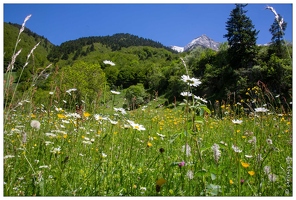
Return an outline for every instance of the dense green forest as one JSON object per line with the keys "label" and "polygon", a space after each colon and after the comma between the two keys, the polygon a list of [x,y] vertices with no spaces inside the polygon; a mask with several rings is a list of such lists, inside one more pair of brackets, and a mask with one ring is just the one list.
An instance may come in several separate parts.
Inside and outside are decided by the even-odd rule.
{"label": "dense green forest", "polygon": [[[4,73],[16,52],[22,47],[22,51],[17,57],[12,71],[13,75],[10,81],[14,83],[5,95],[5,102],[10,98],[15,85],[19,81],[16,96],[17,102],[26,97],[25,92],[34,93],[34,103],[47,104],[50,91],[54,93],[56,99],[61,100],[68,98],[66,91],[72,88],[77,88],[79,98],[88,104],[101,105],[110,98],[110,90],[125,91],[130,102],[136,96],[138,106],[158,97],[166,98],[166,103],[170,104],[181,99],[181,94],[185,86],[180,77],[187,72],[181,59],[185,61],[189,75],[198,78],[202,83],[193,93],[208,100],[210,104],[218,100],[237,102],[249,95],[248,89],[257,86],[263,88],[267,94],[280,95],[279,100],[289,102],[292,98],[292,44],[288,43],[283,39],[285,26],[279,27],[276,22],[271,25],[271,43],[267,46],[256,46],[256,37],[258,33],[249,18],[245,17],[244,5],[237,5],[231,13],[227,24],[225,37],[228,41],[220,45],[219,51],[197,47],[189,52],[178,53],[158,42],[129,34],[120,33],[110,36],[87,37],[65,42],[58,46],[53,45],[44,36],[40,36],[27,29],[22,33],[16,51],[15,47],[21,26],[16,24],[4,23]],[[27,55],[38,42],[40,42],[29,59]],[[236,26],[243,27],[244,34],[237,32]],[[241,40],[242,35],[248,36]],[[104,61],[111,61],[114,65]],[[240,20],[240,16],[246,21]],[[247,35],[245,31],[250,31]]]}

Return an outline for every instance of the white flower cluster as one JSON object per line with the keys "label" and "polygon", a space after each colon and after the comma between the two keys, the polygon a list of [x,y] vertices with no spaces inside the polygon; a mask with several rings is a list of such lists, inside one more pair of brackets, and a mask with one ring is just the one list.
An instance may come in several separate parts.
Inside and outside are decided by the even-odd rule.
{"label": "white flower cluster", "polygon": [[103,63],[106,64],[113,66],[115,66],[115,62],[114,64],[113,62],[108,60],[104,60]]}

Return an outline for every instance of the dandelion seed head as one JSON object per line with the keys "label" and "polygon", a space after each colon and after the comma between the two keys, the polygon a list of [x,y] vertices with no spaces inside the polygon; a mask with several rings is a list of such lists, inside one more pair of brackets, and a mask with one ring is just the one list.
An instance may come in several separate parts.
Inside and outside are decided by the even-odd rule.
{"label": "dandelion seed head", "polygon": [[34,128],[38,130],[40,129],[40,122],[36,120],[32,120],[30,124],[32,128]]}

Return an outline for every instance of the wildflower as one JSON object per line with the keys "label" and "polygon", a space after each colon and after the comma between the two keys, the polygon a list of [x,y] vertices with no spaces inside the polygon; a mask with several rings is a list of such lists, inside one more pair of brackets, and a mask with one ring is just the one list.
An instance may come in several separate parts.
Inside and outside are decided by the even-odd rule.
{"label": "wildflower", "polygon": [[256,137],[254,135],[252,139],[247,142],[249,143],[256,144]]}
{"label": "wildflower", "polygon": [[49,168],[49,166],[47,165],[42,165],[44,166],[39,166],[39,168]]}
{"label": "wildflower", "polygon": [[116,95],[121,93],[113,90],[111,90],[112,95],[113,94],[117,94]]}
{"label": "wildflower", "polygon": [[94,116],[96,120],[107,120],[109,118],[105,117],[100,116],[102,115],[97,114],[94,115]]}
{"label": "wildflower", "polygon": [[160,133],[155,133],[163,140],[165,136],[166,135],[158,134]]}
{"label": "wildflower", "polygon": [[14,158],[16,156],[12,155],[6,155],[5,157],[4,155],[4,159],[10,158]]}
{"label": "wildflower", "polygon": [[263,159],[261,154],[258,154],[257,157],[257,162],[264,160]]}
{"label": "wildflower", "polygon": [[26,143],[27,137],[27,135],[24,131],[22,134],[23,138],[22,136],[22,143]]}
{"label": "wildflower", "polygon": [[181,95],[184,96],[191,96],[193,95],[189,92],[181,92]]}
{"label": "wildflower", "polygon": [[262,169],[264,170],[265,174],[269,174],[271,171],[270,166],[266,166]]}
{"label": "wildflower", "polygon": [[45,141],[45,145],[48,146],[46,145],[54,144],[54,142],[49,141]]}
{"label": "wildflower", "polygon": [[152,143],[148,142],[147,145],[147,147],[151,147],[152,145]]}
{"label": "wildflower", "polygon": [[187,177],[190,179],[193,179],[193,173],[190,169],[187,173]]}
{"label": "wildflower", "polygon": [[185,166],[185,162],[183,161],[181,162],[177,165],[181,168],[183,166]]}
{"label": "wildflower", "polygon": [[244,121],[240,120],[233,120],[231,121],[235,124],[240,124]]}
{"label": "wildflower", "polygon": [[[191,154],[191,147],[187,144],[185,145],[183,145],[182,148],[182,152],[186,151],[186,156],[190,156]],[[185,148],[186,148],[186,149],[185,150]]]}
{"label": "wildflower", "polygon": [[277,178],[278,177],[274,174],[270,173],[271,174],[268,174],[269,181],[271,182],[275,182]]}
{"label": "wildflower", "polygon": [[250,155],[245,155],[246,158],[252,158],[254,156]]}
{"label": "wildflower", "polygon": [[30,124],[32,128],[34,128],[38,130],[40,129],[40,122],[36,120],[32,120]]}
{"label": "wildflower", "polygon": [[53,92],[49,92],[50,95],[53,95],[55,93]]}
{"label": "wildflower", "polygon": [[73,88],[66,91],[70,96],[72,91],[76,91],[78,89],[75,88]]}
{"label": "wildflower", "polygon": [[207,100],[204,99],[198,96],[195,96],[194,94],[194,98],[201,101],[205,103],[207,103]]}
{"label": "wildflower", "polygon": [[141,193],[142,194],[144,194],[146,190],[146,187],[140,187]]}
{"label": "wildflower", "polygon": [[133,129],[140,130],[138,131],[146,130],[144,126],[139,124],[134,123],[133,121],[127,120],[133,128]]}
{"label": "wildflower", "polygon": [[161,186],[166,183],[166,180],[163,178],[161,178],[157,180],[156,183],[157,185]]}
{"label": "wildflower", "polygon": [[106,154],[102,152],[102,157],[104,158],[108,156]]}
{"label": "wildflower", "polygon": [[250,165],[247,163],[241,161],[241,165],[245,168],[249,167]]}
{"label": "wildflower", "polygon": [[117,112],[121,112],[123,115],[127,114],[127,113],[124,108],[115,108],[114,106],[114,110]]}
{"label": "wildflower", "polygon": [[61,150],[61,148],[59,147],[55,148],[53,148],[50,152],[54,153],[55,154],[60,152]]}
{"label": "wildflower", "polygon": [[256,173],[253,171],[248,171],[249,175],[252,176]]}
{"label": "wildflower", "polygon": [[119,122],[115,121],[114,121],[110,119],[109,119],[110,123],[114,125],[115,125]]}
{"label": "wildflower", "polygon": [[113,66],[115,66],[115,62],[114,64],[113,62],[108,60],[104,60],[103,63],[106,64]]}
{"label": "wildflower", "polygon": [[63,114],[57,114],[58,118],[63,119],[65,119],[67,117]]}
{"label": "wildflower", "polygon": [[90,113],[86,112],[85,113],[84,111],[83,116],[87,118],[88,117],[90,116]]}
{"label": "wildflower", "polygon": [[288,156],[287,158],[286,156],[286,160],[287,164],[291,164],[292,162],[292,158]]}
{"label": "wildflower", "polygon": [[255,108],[255,112],[263,112],[261,113],[269,111],[268,109],[261,107],[257,108]]}
{"label": "wildflower", "polygon": [[240,182],[242,185],[244,183],[244,179],[241,179]]}
{"label": "wildflower", "polygon": [[234,183],[230,178],[229,183],[232,185]]}
{"label": "wildflower", "polygon": [[182,75],[181,77],[183,82],[187,83],[187,85],[196,87],[201,84],[201,81],[200,80],[195,78],[191,78],[187,75]]}
{"label": "wildflower", "polygon": [[218,144],[214,143],[214,146],[213,144],[212,149],[214,154],[214,158],[217,163],[218,163],[218,161],[221,155],[221,153],[219,149],[220,148]]}
{"label": "wildflower", "polygon": [[92,142],[87,140],[83,140],[85,141],[82,141],[82,143],[87,144],[92,144]]}
{"label": "wildflower", "polygon": [[232,149],[237,153],[241,153],[243,151],[241,150],[237,147],[238,146],[233,145],[232,144]]}
{"label": "wildflower", "polygon": [[271,139],[267,139],[266,142],[270,145],[272,145],[272,140]]}

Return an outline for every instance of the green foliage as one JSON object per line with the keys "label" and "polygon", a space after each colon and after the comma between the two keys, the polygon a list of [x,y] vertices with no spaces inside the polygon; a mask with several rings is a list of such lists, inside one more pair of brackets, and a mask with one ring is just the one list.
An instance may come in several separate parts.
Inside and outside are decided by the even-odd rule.
{"label": "green foliage", "polygon": [[139,83],[140,84],[130,86],[130,87],[126,89],[125,96],[125,97],[127,101],[127,105],[126,105],[128,109],[132,110],[137,108],[142,104],[143,104],[147,95],[144,88],[143,84]]}
{"label": "green foliage", "polygon": [[[106,87],[106,78],[105,74],[101,68],[99,64],[89,64],[82,61],[78,61],[80,62],[75,62],[73,66],[67,66],[63,67],[59,73],[59,78],[61,86],[60,89],[64,95],[69,95],[65,92],[68,90],[74,88],[78,90],[80,94],[81,100],[84,100],[84,102],[97,104],[103,102],[103,96],[106,95],[106,91],[110,91]],[[77,101],[80,99],[77,99],[76,104],[80,105],[82,102]]]}

